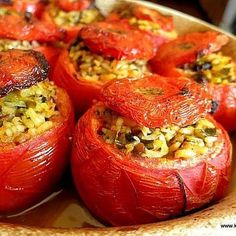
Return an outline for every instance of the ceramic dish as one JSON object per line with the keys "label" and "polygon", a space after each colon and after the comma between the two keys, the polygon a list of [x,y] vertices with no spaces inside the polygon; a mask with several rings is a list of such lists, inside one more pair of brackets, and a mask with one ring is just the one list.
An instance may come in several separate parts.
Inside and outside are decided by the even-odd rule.
{"label": "ceramic dish", "polygon": [[[64,189],[54,194],[34,208],[26,211],[22,214],[0,219],[0,235],[27,235],[31,234],[38,235],[76,235],[80,234],[85,235],[102,235],[106,234],[125,235],[152,235],[150,234],[160,235],[229,235],[234,229],[222,228],[222,224],[231,224],[235,227],[236,221],[236,167],[233,161],[232,177],[230,189],[228,195],[219,202],[215,204],[191,214],[182,217],[167,221],[152,224],[123,227],[106,227],[92,216],[78,199],[71,184],[65,183]],[[164,14],[173,15],[178,33],[182,34],[186,32],[200,31],[209,30],[209,29],[222,32],[221,30],[213,26],[202,21],[177,11],[151,3],[140,1],[129,1],[129,3],[133,2],[137,2],[146,6],[156,9]],[[230,41],[223,50],[225,54],[229,55],[236,60],[236,39],[233,35],[223,32],[228,35]],[[119,1],[106,1],[96,0],[97,7],[106,12],[113,2]],[[231,138],[234,145],[236,137],[233,133]]]}

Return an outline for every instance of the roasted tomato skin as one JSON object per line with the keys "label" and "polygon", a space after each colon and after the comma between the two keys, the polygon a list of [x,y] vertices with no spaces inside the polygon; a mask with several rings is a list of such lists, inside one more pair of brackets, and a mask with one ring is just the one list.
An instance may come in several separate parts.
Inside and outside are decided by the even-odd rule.
{"label": "roasted tomato skin", "polygon": [[[154,39],[151,35],[143,31],[136,29],[132,27],[128,24],[124,22],[98,22],[82,27],[79,34],[83,40],[85,44],[91,51],[95,53],[104,55],[105,57],[118,59],[126,59],[130,60],[137,59],[146,59],[148,60],[155,56],[156,51]],[[145,47],[142,46],[145,45]]]}
{"label": "roasted tomato skin", "polygon": [[57,104],[62,116],[61,122],[56,126],[50,130],[24,143],[17,145],[13,144],[5,145],[0,145],[0,160],[1,168],[0,173],[1,177],[0,186],[0,210],[1,214],[6,214],[20,211],[38,202],[55,190],[68,164],[71,141],[70,141],[74,126],[74,116],[72,106],[68,96],[64,90],[58,88],[58,97]]}
{"label": "roasted tomato skin", "polygon": [[94,100],[98,100],[100,96],[101,83],[90,82],[86,81],[81,77],[77,78],[78,74],[73,64],[70,60],[69,56],[68,49],[64,49],[60,55],[56,64],[53,75],[53,81],[59,86],[65,89],[69,94],[75,109],[75,114],[79,115],[83,114],[92,104]]}
{"label": "roasted tomato skin", "polygon": [[136,80],[132,79],[125,79],[108,82],[103,88],[101,94],[101,100],[109,107],[126,117],[128,117],[138,123],[148,127],[153,128],[170,124],[175,124],[181,126],[191,125],[193,123],[201,117],[205,115],[211,106],[210,102],[211,98],[206,92],[204,87],[201,87],[196,83],[185,77],[179,77],[177,81],[171,77],[163,77],[153,74]]}
{"label": "roasted tomato skin", "polygon": [[79,0],[72,2],[71,2],[67,0],[56,0],[56,4],[63,10],[66,11],[79,11],[83,10],[87,8],[91,5],[92,0]]}
{"label": "roasted tomato skin", "polygon": [[178,70],[178,66],[184,65],[186,63],[191,63],[195,61],[199,53],[204,52],[204,55],[218,50],[229,41],[227,37],[216,32],[210,31],[206,32],[196,32],[187,34],[179,37],[175,40],[169,42],[163,45],[159,48],[157,53],[155,57],[150,60],[150,64],[153,72],[166,76],[179,76],[183,74]]}
{"label": "roasted tomato skin", "polygon": [[[203,206],[224,196],[230,177],[231,153],[231,145],[227,134],[222,127],[222,139],[224,140],[224,146],[218,155],[213,158],[204,159],[197,164],[188,167],[174,168],[162,168],[161,163],[157,164],[158,160],[148,159],[143,159],[142,165],[138,159],[133,160],[134,157],[128,156],[123,153],[113,146],[104,142],[101,137],[97,134],[100,124],[96,117],[96,105],[85,113],[78,122],[74,135],[73,147],[71,165],[73,177],[76,188],[82,199],[90,210],[99,218],[112,225],[116,226],[149,223],[168,219],[179,216],[192,210]],[[219,128],[221,128],[212,118],[208,118]]]}

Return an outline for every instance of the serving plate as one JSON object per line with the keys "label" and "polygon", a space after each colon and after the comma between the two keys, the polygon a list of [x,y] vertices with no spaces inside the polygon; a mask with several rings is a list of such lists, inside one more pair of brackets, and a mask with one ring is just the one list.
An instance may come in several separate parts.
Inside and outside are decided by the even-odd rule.
{"label": "serving plate", "polygon": [[[14,215],[10,217],[0,219],[0,235],[25,235],[29,234],[40,235],[50,235],[54,234],[63,235],[75,235],[80,234],[87,235],[100,235],[109,234],[122,235],[133,234],[138,235],[145,234],[168,235],[166,234],[175,235],[228,235],[232,233],[235,229],[222,228],[222,224],[229,224],[236,225],[236,172],[235,161],[232,168],[232,176],[231,185],[227,196],[219,202],[201,210],[179,218],[162,222],[152,224],[123,227],[107,227],[93,217],[84,206],[78,197],[71,183],[71,179],[69,175],[65,176],[65,182],[63,185],[63,190],[54,193],[38,205],[18,215]],[[202,21],[177,11],[151,3],[142,1],[126,1],[130,4],[136,2],[155,9],[165,14],[173,15],[178,33],[182,34],[186,32],[212,30],[223,32],[229,36],[230,42],[223,49],[224,53],[236,59],[236,39],[233,35],[226,33],[215,27]],[[111,0],[107,1],[101,0],[97,0],[96,5],[106,14],[110,7],[120,1]],[[236,134],[231,135],[233,145],[236,141]]]}

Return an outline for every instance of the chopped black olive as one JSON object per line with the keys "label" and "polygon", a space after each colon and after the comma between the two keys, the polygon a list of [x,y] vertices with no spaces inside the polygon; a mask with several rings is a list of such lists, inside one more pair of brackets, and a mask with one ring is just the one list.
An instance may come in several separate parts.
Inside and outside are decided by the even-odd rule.
{"label": "chopped black olive", "polygon": [[135,141],[134,137],[132,133],[129,133],[125,134],[125,137],[128,142],[134,142]]}
{"label": "chopped black olive", "polygon": [[217,110],[219,105],[217,101],[213,100],[212,99],[211,105],[211,109],[210,114],[214,114]]}
{"label": "chopped black olive", "polygon": [[188,88],[187,87],[183,87],[180,91],[180,95],[191,97],[191,94]]}
{"label": "chopped black olive", "polygon": [[44,96],[41,96],[41,100],[44,104],[47,100],[48,99]]}
{"label": "chopped black olive", "polygon": [[32,13],[26,11],[24,14],[24,18],[27,23],[32,23]]}
{"label": "chopped black olive", "polygon": [[200,84],[206,84],[207,83],[207,79],[205,75],[201,73],[197,73],[193,76],[195,81]]}
{"label": "chopped black olive", "polygon": [[197,71],[208,70],[212,69],[212,65],[211,62],[206,62],[203,64],[196,64],[194,70]]}

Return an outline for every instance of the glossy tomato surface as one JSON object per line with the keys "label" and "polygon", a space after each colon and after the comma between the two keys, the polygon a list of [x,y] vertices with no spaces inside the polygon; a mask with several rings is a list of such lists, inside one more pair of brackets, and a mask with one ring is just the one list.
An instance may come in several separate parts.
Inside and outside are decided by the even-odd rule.
{"label": "glossy tomato surface", "polygon": [[124,79],[110,82],[105,85],[101,93],[102,94],[101,98],[107,106],[126,117],[131,119],[142,125],[149,127],[158,127],[169,124],[174,124],[182,126],[186,125],[190,125],[203,116],[211,109],[211,97],[206,92],[204,87],[200,87],[196,82],[184,77],[179,77],[177,80],[170,77],[164,77],[154,74],[138,79]]}
{"label": "glossy tomato surface", "polygon": [[138,158],[130,154],[126,155],[114,146],[106,143],[97,133],[102,123],[96,117],[96,105],[85,113],[79,121],[76,128],[74,138],[71,166],[75,185],[78,192],[88,208],[99,218],[108,223],[115,226],[149,223],[168,219],[185,214],[190,211],[201,207],[224,196],[227,188],[230,176],[231,154],[231,145],[227,134],[222,127],[215,122],[212,118],[208,117],[223,133],[218,137],[225,144],[215,157],[213,148],[208,156],[199,160],[194,164],[182,164],[167,168],[162,166],[160,159],[156,158]]}
{"label": "glossy tomato surface", "polygon": [[154,41],[153,37],[149,34],[135,28],[133,28],[128,24],[121,22],[97,22],[83,27],[80,31],[80,36],[83,40],[85,44],[92,52],[96,53],[101,54],[106,57],[118,59],[126,59],[130,60],[137,59],[150,59],[155,56],[156,49],[154,46]]}
{"label": "glossy tomato surface", "polygon": [[68,49],[64,49],[60,55],[56,64],[53,75],[53,81],[59,86],[65,89],[68,93],[71,98],[73,104],[77,115],[81,115],[92,105],[93,101],[99,99],[102,83],[91,82],[87,81],[78,75],[78,73],[75,68],[69,57]]}
{"label": "glossy tomato surface", "polygon": [[30,140],[18,145],[11,143],[7,145],[3,144],[0,145],[0,163],[1,167],[0,174],[1,178],[0,183],[0,214],[16,212],[31,206],[41,200],[53,191],[54,191],[66,168],[69,160],[71,137],[74,123],[73,110],[68,96],[64,90],[58,88],[57,93],[57,106],[60,112],[61,116],[60,118],[55,118],[56,126],[44,133],[35,137]]}

